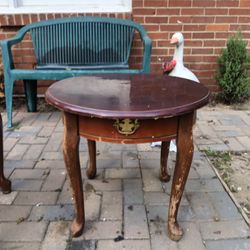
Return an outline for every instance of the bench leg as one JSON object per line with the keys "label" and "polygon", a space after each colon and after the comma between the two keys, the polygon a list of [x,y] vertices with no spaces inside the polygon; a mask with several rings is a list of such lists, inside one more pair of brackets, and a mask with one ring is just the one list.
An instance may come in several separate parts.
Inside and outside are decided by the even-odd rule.
{"label": "bench leg", "polygon": [[5,96],[6,104],[7,120],[7,124],[8,128],[11,128],[13,124],[12,123],[12,114],[13,96],[13,91],[14,81],[12,80],[7,76],[5,76]]}
{"label": "bench leg", "polygon": [[36,112],[37,110],[37,81],[35,80],[23,80],[24,84],[24,86],[26,101],[27,111],[30,112]]}
{"label": "bench leg", "polygon": [[180,203],[188,175],[191,165],[193,156],[193,152],[194,148],[193,143],[192,129],[193,123],[193,116],[194,112],[189,114],[183,115],[179,118],[178,134],[177,139],[177,156],[175,168],[173,178],[170,200],[168,216],[168,234],[171,239],[176,241],[180,240],[183,235],[183,230],[179,225],[177,221],[177,215]]}
{"label": "bench leg", "polygon": [[169,153],[170,141],[162,141],[161,146],[161,157],[160,161],[161,167],[160,176],[160,180],[163,182],[168,182],[170,180],[170,176],[167,171],[167,165],[168,157]]}
{"label": "bench leg", "polygon": [[3,133],[2,118],[0,113],[0,187],[3,193],[6,194],[11,192],[11,182],[5,178],[3,169],[4,167],[3,150]]}
{"label": "bench leg", "polygon": [[89,165],[87,170],[87,174],[86,172],[88,178],[90,179],[94,179],[96,175],[96,142],[91,140],[87,140],[88,144],[89,158]]}
{"label": "bench leg", "polygon": [[70,182],[73,194],[75,205],[76,215],[73,222],[71,226],[71,232],[73,237],[77,237],[81,235],[83,231],[85,222],[84,204],[83,187],[81,173],[79,155],[79,142],[80,140],[78,128],[78,116],[76,115],[64,112],[64,138],[63,147],[64,159]]}

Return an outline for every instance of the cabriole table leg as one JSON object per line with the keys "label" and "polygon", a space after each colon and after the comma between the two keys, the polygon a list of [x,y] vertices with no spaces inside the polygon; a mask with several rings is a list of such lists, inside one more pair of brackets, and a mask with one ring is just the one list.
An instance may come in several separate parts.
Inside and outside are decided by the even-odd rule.
{"label": "cabriole table leg", "polygon": [[183,235],[183,231],[178,224],[177,220],[177,216],[178,210],[183,193],[185,185],[188,175],[192,161],[194,148],[193,145],[192,127],[193,125],[193,112],[179,117],[179,122],[177,140],[177,155],[176,164],[174,172],[172,187],[170,200],[168,218],[168,234],[171,239],[176,241],[180,240]]}
{"label": "cabriole table leg", "polygon": [[85,222],[84,204],[83,189],[79,157],[79,142],[80,140],[78,126],[78,117],[79,116],[65,112],[63,117],[64,121],[64,140],[63,147],[64,159],[66,167],[69,177],[71,185],[73,196],[75,203],[76,216],[71,226],[71,232],[73,237],[77,237],[81,235],[83,231]]}
{"label": "cabriole table leg", "polygon": [[2,117],[0,112],[0,188],[4,194],[7,194],[11,192],[11,182],[7,179],[5,178],[4,173],[4,164],[3,147],[3,134]]}
{"label": "cabriole table leg", "polygon": [[168,174],[167,167],[168,156],[169,154],[170,141],[162,141],[161,147],[161,151],[160,168],[160,180],[164,182],[168,182],[170,179],[170,175]]}
{"label": "cabriole table leg", "polygon": [[88,178],[90,179],[94,179],[96,175],[96,142],[91,140],[87,140],[88,145],[89,159],[89,165],[86,173]]}

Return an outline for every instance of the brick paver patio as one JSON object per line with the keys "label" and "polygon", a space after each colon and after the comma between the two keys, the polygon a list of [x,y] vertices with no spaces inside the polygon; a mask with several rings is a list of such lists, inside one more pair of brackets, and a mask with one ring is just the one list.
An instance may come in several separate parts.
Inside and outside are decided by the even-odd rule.
{"label": "brick paver patio", "polygon": [[[69,226],[74,214],[74,210],[61,149],[63,134],[63,128],[60,112],[42,113],[36,113],[16,112],[14,118],[16,125],[12,131],[4,127],[4,142],[5,172],[12,182],[12,193],[7,195],[0,194],[0,249],[43,250],[83,249],[90,250],[121,250],[125,249],[136,250],[162,250],[166,249],[175,250],[200,250],[204,249],[215,250],[221,250],[250,249],[250,229],[228,195],[203,154],[199,150],[207,147],[216,150],[250,151],[250,111],[236,111],[228,109],[212,108],[205,107],[198,112],[198,120],[194,130],[195,146],[195,154],[179,212],[179,221],[185,231],[183,239],[177,243],[169,240],[166,234],[166,222],[171,183],[164,184],[159,181],[159,162],[160,152],[158,148],[151,148],[149,144],[129,145],[120,145],[104,143],[97,143],[98,155],[97,159],[98,175],[95,180],[86,180],[85,171],[88,161],[87,151],[85,140],[81,139],[81,162],[85,193],[86,225],[83,236],[73,240],[69,234]],[[169,170],[173,172],[175,157],[175,153],[171,153],[169,161]],[[3,112],[3,120],[6,125],[6,114]]]}

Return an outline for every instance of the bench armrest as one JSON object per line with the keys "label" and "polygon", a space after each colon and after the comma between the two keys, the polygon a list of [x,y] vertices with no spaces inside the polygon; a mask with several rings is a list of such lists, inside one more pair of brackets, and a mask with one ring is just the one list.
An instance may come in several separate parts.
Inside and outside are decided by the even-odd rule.
{"label": "bench armrest", "polygon": [[4,45],[11,46],[20,42],[21,42],[24,36],[23,34],[23,36],[19,37],[21,36],[15,36],[15,37],[3,40],[0,41],[0,45],[2,46]]}
{"label": "bench armrest", "polygon": [[152,41],[149,37],[146,31],[143,26],[142,26],[138,24],[134,24],[139,32],[140,36],[144,46],[143,58],[142,67],[143,73],[150,73],[150,67],[151,57]]}
{"label": "bench armrest", "polygon": [[23,38],[26,32],[24,28],[17,32],[17,33],[15,37],[3,40],[0,41],[0,46],[2,49],[2,60],[4,67],[4,69],[5,75],[9,70],[14,68],[13,59],[11,51],[11,47],[16,44],[17,44],[22,41]]}
{"label": "bench armrest", "polygon": [[145,34],[143,38],[142,36],[142,40],[144,44],[143,63],[142,61],[143,72],[144,71],[146,73],[150,73],[150,68],[151,56],[152,42],[150,38],[149,38],[147,34]]}
{"label": "bench armrest", "polygon": [[4,71],[4,75],[9,75],[10,71],[10,70],[14,68],[13,59],[11,51],[11,42],[10,44],[9,40],[2,40],[4,41],[0,41],[0,45],[2,49],[2,59]]}

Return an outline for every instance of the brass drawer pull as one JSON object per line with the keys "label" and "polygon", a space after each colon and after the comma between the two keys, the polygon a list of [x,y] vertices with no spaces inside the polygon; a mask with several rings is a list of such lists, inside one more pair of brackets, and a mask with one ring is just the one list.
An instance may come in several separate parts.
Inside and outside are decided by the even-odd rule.
{"label": "brass drawer pull", "polygon": [[138,129],[140,125],[137,119],[133,120],[128,118],[124,119],[117,119],[113,125],[116,128],[119,133],[127,136],[128,135],[134,134],[137,129]]}

